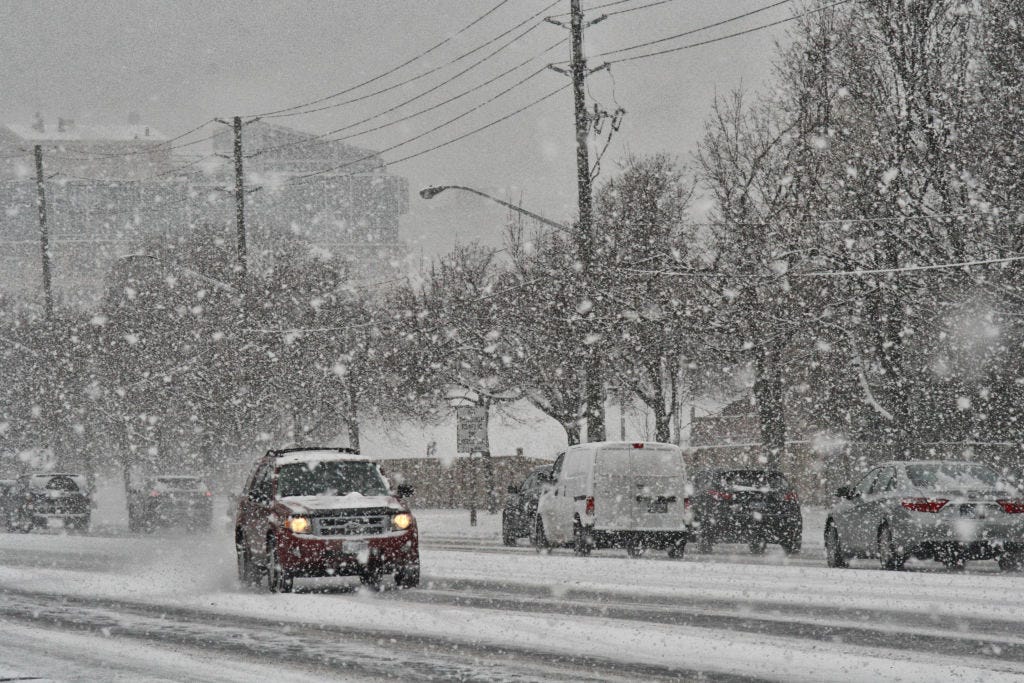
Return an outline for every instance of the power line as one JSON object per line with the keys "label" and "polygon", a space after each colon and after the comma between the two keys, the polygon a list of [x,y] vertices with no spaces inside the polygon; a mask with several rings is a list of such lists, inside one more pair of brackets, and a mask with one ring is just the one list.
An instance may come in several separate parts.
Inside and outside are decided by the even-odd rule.
{"label": "power line", "polygon": [[[604,16],[609,17],[647,9],[677,1],[678,0],[656,0],[648,4],[635,7],[627,8],[606,13]],[[594,11],[599,8],[593,8],[587,11]]]}
{"label": "power line", "polygon": [[[293,176],[287,183],[300,182],[311,177],[318,176],[355,165],[416,141],[478,110],[547,70],[547,66],[532,73],[513,85],[474,107],[426,131],[384,149],[348,162],[303,175]],[[403,158],[389,163],[399,163],[446,146],[487,129],[520,113],[553,96],[569,85],[564,85],[507,115],[453,139],[418,153]]]}
{"label": "power line", "polygon": [[[531,21],[562,0],[554,0],[551,4],[506,31],[445,63],[429,69],[395,84],[381,89],[368,94],[310,109],[302,108],[317,103],[326,101],[350,92],[361,86],[380,79],[375,78],[356,86],[306,104],[262,115],[263,118],[279,118],[309,114],[343,106],[365,100],[397,89],[438,72],[470,56],[503,38]],[[540,25],[540,21],[516,38],[521,38]]]}
{"label": "power line", "polygon": [[[257,150],[252,156],[259,155],[291,147],[302,145],[346,131],[379,118],[436,91],[455,80],[476,66],[487,60],[519,39],[524,33],[445,81],[384,110],[360,120],[336,129],[305,139]],[[532,56],[513,67],[483,82],[441,102],[385,124],[343,137],[326,140],[324,142],[336,142],[346,140],[398,124],[439,108],[479,90],[497,81],[547,53],[565,42],[563,38],[541,52]]]}
{"label": "power line", "polygon": [[[614,64],[627,62],[659,56],[707,45],[770,28],[791,22],[808,15],[818,13],[850,2],[853,0],[838,0],[840,1],[825,6],[805,11],[787,18],[754,27],[722,36],[673,48],[669,48],[649,53],[611,60],[606,64]],[[661,41],[651,41],[651,43],[638,45],[607,53],[597,57],[628,51]],[[790,0],[782,0],[778,4],[782,4]],[[720,23],[726,23],[731,20],[726,20]],[[703,29],[695,29],[689,33]]]}

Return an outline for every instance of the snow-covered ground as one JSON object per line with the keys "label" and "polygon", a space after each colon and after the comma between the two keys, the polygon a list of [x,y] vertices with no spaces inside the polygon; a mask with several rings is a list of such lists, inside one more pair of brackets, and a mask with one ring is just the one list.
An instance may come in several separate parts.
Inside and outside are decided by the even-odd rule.
{"label": "snow-covered ground", "polygon": [[[499,542],[500,516],[481,513],[477,527],[469,527],[467,511],[420,511],[425,581],[421,590],[368,593],[349,580],[300,582],[297,594],[275,596],[237,586],[232,543],[226,527],[203,535],[128,536],[112,525],[98,535],[0,534],[0,618],[0,675],[44,676],[60,680],[94,680],[104,670],[112,680],[240,680],[247,677],[285,680],[390,678],[388,665],[412,678],[527,679],[601,678],[616,679],[735,676],[779,680],[916,680],[942,677],[957,680],[1024,680],[1024,638],[1018,627],[1024,611],[1024,576],[999,574],[982,565],[960,574],[938,572],[928,564],[900,573],[879,571],[867,560],[858,569],[829,570],[820,558],[819,510],[808,511],[805,558],[788,559],[779,551],[754,559],[739,546],[723,546],[712,555],[669,560],[661,553],[637,560],[609,550],[581,559],[564,550],[541,556],[526,548],[503,549]],[[45,658],[48,650],[70,653],[67,657]]]}

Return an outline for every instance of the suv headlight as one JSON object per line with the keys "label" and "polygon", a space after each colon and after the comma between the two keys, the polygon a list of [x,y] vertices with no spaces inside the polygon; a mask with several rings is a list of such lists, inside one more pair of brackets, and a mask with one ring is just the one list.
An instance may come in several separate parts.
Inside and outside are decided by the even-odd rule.
{"label": "suv headlight", "polygon": [[392,523],[393,527],[399,530],[406,530],[412,525],[413,521],[412,515],[405,513],[400,513],[392,516]]}
{"label": "suv headlight", "polygon": [[296,534],[300,534],[309,533],[311,529],[311,524],[309,518],[301,516],[288,517],[285,525],[290,531]]}

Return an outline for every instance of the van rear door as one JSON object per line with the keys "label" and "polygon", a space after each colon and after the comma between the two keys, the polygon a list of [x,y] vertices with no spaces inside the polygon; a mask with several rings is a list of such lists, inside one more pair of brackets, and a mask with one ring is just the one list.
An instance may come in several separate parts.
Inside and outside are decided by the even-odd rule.
{"label": "van rear door", "polygon": [[594,527],[598,529],[623,531],[633,529],[633,478],[628,444],[613,444],[598,447],[595,455],[593,483],[593,495],[595,503]]}
{"label": "van rear door", "polygon": [[630,463],[632,479],[632,511],[633,529],[638,531],[653,530],[682,530],[687,527],[685,506],[686,488],[685,466],[681,450],[675,445],[654,443],[633,444],[630,450]]}

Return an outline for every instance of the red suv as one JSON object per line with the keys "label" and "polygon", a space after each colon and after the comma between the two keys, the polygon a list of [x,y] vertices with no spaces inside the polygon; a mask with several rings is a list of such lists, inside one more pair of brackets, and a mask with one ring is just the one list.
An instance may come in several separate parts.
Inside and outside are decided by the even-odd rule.
{"label": "red suv", "polygon": [[359,576],[364,584],[379,588],[384,575],[393,573],[398,587],[408,588],[418,586],[420,574],[417,526],[403,499],[413,494],[411,487],[398,486],[393,493],[378,464],[350,449],[309,447],[269,451],[258,463],[247,481],[237,509],[235,539],[239,578],[243,585],[256,585],[266,573],[270,592],[291,592],[295,577]]}

